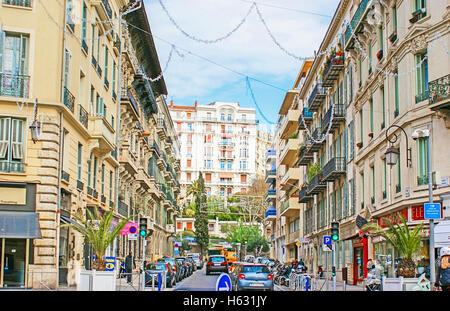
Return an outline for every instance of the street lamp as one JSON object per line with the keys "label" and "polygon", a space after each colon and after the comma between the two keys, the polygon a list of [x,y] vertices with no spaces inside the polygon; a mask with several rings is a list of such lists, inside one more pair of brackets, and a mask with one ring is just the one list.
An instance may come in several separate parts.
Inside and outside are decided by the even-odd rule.
{"label": "street lamp", "polygon": [[[406,137],[406,160],[407,158],[406,166],[408,167],[412,167],[411,150],[411,149],[408,145],[408,136],[403,128],[400,126],[394,124],[387,128],[385,133],[386,137],[387,140],[392,144],[396,142],[398,138],[397,134],[394,133],[392,138],[390,140],[388,133],[391,128],[394,127],[398,128],[402,130]],[[397,161],[399,157],[399,149],[395,147],[391,146],[391,147],[387,148],[386,152],[385,152],[387,164],[391,166],[396,165]]]}

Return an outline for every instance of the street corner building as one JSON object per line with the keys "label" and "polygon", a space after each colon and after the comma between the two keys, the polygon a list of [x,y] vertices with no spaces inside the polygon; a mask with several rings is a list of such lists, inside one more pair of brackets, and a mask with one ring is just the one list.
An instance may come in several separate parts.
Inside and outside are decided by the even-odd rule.
{"label": "street corner building", "polygon": [[[156,259],[161,256],[173,254],[174,223],[180,212],[177,199],[180,192],[178,178],[180,170],[179,143],[165,99],[167,91],[144,5],[138,1],[114,0],[18,1],[2,0],[0,6],[0,115],[0,287],[53,288],[60,286],[76,286],[78,271],[91,268],[94,253],[79,232],[62,224],[73,223],[75,214],[87,217],[86,211],[96,208],[102,213],[114,209],[114,223],[130,215],[147,218],[151,235],[147,237],[146,258]],[[132,250],[138,267],[142,260],[143,237],[130,241],[127,235],[120,235],[106,253],[119,262]]]}
{"label": "street corner building", "polygon": [[[441,204],[443,222],[450,219],[450,172],[448,143],[450,139],[450,109],[449,82],[450,72],[449,43],[450,8],[446,0],[397,1],[341,0],[314,59],[305,59],[293,88],[287,92],[279,112],[279,120],[273,143],[267,155],[266,183],[270,186],[266,197],[270,203],[265,219],[271,242],[271,255],[283,262],[303,259],[310,272],[316,273],[319,267],[332,267],[331,253],[323,249],[323,236],[330,236],[332,221],[340,224],[339,239],[336,243],[336,268],[338,281],[346,280],[348,284],[361,284],[367,276],[367,263],[369,259],[378,259],[383,266],[386,277],[396,277],[398,252],[382,236],[370,236],[360,228],[370,221],[384,227],[383,216],[393,220],[395,214],[402,213],[411,228],[424,223],[419,258],[421,262],[430,262],[430,238],[429,221],[424,218],[424,204],[429,202],[429,181],[432,185],[432,201]],[[394,164],[388,156],[391,146],[398,159]],[[427,163],[431,156],[431,168]],[[430,171],[433,180],[429,180]]]}

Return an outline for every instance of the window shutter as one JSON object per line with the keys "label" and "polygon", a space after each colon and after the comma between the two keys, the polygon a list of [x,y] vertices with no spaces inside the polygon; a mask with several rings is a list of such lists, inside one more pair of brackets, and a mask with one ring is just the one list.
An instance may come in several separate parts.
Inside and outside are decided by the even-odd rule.
{"label": "window shutter", "polygon": [[23,160],[24,156],[23,145],[23,120],[13,119],[12,122],[11,145],[12,143],[12,158],[16,160]]}
{"label": "window shutter", "polygon": [[28,71],[28,37],[24,36],[21,36],[21,38],[20,45],[21,43],[20,50],[20,74],[25,75],[27,75]]}
{"label": "window shutter", "polygon": [[9,142],[10,118],[1,118],[0,121],[0,159],[7,159],[7,154]]}
{"label": "window shutter", "polygon": [[3,70],[3,56],[4,40],[4,33],[1,27],[0,28],[0,72],[4,71]]}

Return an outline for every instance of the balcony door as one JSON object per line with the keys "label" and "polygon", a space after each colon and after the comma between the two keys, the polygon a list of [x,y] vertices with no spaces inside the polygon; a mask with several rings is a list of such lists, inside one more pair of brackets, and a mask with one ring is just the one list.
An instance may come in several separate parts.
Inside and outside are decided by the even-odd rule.
{"label": "balcony door", "polygon": [[0,95],[18,97],[28,97],[28,86],[29,80],[27,75],[28,73],[28,37],[24,35],[0,32],[0,77],[1,81],[0,86]]}

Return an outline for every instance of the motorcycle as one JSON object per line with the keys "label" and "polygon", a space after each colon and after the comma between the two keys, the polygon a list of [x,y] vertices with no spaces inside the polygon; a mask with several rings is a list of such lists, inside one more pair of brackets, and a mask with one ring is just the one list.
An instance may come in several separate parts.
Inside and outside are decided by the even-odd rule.
{"label": "motorcycle", "polygon": [[366,288],[367,291],[381,291],[381,279],[377,278],[375,273],[375,269],[374,268],[370,270],[367,275]]}

